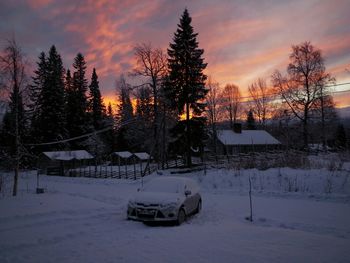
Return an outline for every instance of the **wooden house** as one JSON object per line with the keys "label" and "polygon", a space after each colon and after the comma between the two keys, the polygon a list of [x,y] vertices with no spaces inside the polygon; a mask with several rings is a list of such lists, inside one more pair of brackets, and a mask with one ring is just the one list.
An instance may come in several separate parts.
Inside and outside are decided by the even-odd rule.
{"label": "wooden house", "polygon": [[218,154],[232,155],[233,154],[252,152],[260,152],[281,149],[281,143],[275,138],[265,130],[243,130],[236,126],[234,130],[217,130],[217,146]]}

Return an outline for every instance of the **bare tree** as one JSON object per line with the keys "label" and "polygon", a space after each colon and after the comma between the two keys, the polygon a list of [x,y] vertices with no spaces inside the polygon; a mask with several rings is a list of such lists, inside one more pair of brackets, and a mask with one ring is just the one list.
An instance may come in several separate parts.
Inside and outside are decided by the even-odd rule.
{"label": "bare tree", "polygon": [[310,116],[310,112],[324,92],[327,84],[335,80],[326,71],[326,70],[320,49],[316,49],[310,42],[305,42],[298,45],[292,46],[292,52],[290,55],[290,63],[287,69],[287,76],[283,76],[279,71],[275,71],[272,76],[272,83],[283,100],[289,107],[295,116],[302,122],[303,128],[303,140],[304,148],[308,150],[308,136],[309,134],[308,127]]}
{"label": "bare tree", "polygon": [[265,127],[266,119],[267,117],[270,98],[268,97],[272,94],[271,93],[270,89],[268,88],[265,80],[261,78],[258,78],[253,84],[249,85],[248,89],[249,93],[252,98],[253,107],[252,108],[254,112],[258,119],[259,124]]}
{"label": "bare tree", "polygon": [[137,61],[137,65],[133,71],[134,76],[141,76],[147,78],[147,82],[143,85],[150,85],[153,97],[153,109],[154,113],[153,126],[153,136],[155,144],[154,157],[158,162],[159,148],[158,136],[159,130],[159,113],[158,109],[159,105],[159,92],[161,87],[161,83],[167,72],[167,58],[164,52],[159,48],[154,48],[149,44],[141,43],[143,44],[138,44],[135,48],[135,56]]}
{"label": "bare tree", "polygon": [[1,74],[3,82],[3,88],[7,89],[11,97],[12,102],[13,106],[14,126],[14,150],[15,156],[14,175],[13,196],[17,195],[18,182],[18,178],[20,165],[20,145],[21,137],[20,139],[21,132],[19,129],[19,109],[21,101],[22,95],[22,91],[24,90],[26,78],[26,64],[24,60],[24,55],[20,47],[17,43],[14,38],[7,41],[6,45],[0,56],[0,66]]}
{"label": "bare tree", "polygon": [[213,143],[215,155],[217,152],[217,147],[216,143],[217,137],[217,132],[216,125],[218,121],[220,113],[219,102],[220,95],[219,97],[220,88],[219,83],[214,81],[211,77],[209,77],[207,82],[207,86],[208,92],[206,98],[206,103],[207,107],[206,114],[208,118],[213,138]]}
{"label": "bare tree", "polygon": [[222,95],[222,102],[225,110],[228,114],[230,122],[230,127],[233,128],[233,123],[235,123],[237,119],[241,101],[241,94],[237,85],[233,84],[227,84],[224,88]]}

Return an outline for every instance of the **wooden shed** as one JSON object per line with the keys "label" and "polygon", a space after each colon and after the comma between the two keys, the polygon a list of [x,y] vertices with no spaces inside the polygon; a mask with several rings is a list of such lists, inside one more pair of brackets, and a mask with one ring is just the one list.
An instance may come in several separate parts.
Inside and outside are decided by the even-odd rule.
{"label": "wooden shed", "polygon": [[39,155],[38,166],[42,173],[50,175],[59,175],[63,176],[67,174],[68,170],[88,165],[94,158],[91,154],[84,150],[75,150],[73,151],[60,151],[44,152]]}
{"label": "wooden shed", "polygon": [[133,154],[137,162],[147,162],[149,160],[150,156],[148,153],[144,152],[137,152],[139,153],[135,153]]}
{"label": "wooden shed", "polygon": [[131,152],[127,151],[122,151],[118,152],[114,152],[111,154],[112,164],[117,165],[126,165],[133,164],[133,159],[132,161],[133,154]]}

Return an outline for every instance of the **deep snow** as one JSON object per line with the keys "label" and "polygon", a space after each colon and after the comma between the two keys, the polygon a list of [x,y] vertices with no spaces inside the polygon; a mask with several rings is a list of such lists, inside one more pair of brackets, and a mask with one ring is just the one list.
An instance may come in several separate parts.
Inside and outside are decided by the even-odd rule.
{"label": "deep snow", "polygon": [[[254,170],[208,170],[205,176],[203,171],[185,175],[193,178],[200,183],[204,209],[181,226],[146,226],[139,222],[126,221],[126,209],[127,201],[141,185],[141,180],[133,181],[109,179],[76,178],[41,176],[40,186],[45,188],[46,192],[40,195],[35,195],[36,177],[33,173],[22,174],[20,181],[20,191],[18,197],[3,196],[0,200],[0,262],[246,262],[350,262],[350,179],[347,172],[330,172],[326,170],[296,170],[285,168],[262,171]],[[247,179],[249,175],[253,178],[253,224],[244,219],[249,213],[249,201],[247,193]],[[154,176],[167,176],[171,171],[165,171],[162,175],[156,174],[145,178],[145,182]],[[9,177],[3,176],[7,178],[6,187],[10,190]]]}

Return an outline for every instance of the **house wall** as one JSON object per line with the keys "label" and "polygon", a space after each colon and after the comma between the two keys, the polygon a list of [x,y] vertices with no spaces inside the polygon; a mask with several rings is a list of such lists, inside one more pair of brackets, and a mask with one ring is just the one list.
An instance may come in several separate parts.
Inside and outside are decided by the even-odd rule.
{"label": "house wall", "polygon": [[241,153],[256,152],[263,152],[268,151],[277,150],[281,149],[281,145],[267,145],[269,144],[263,145],[225,145],[218,141],[218,145],[217,150],[218,155],[232,155]]}
{"label": "house wall", "polygon": [[38,167],[41,171],[41,173],[45,174],[58,175],[65,176],[67,172],[70,169],[82,167],[89,165],[89,162],[93,163],[93,160],[76,160],[66,161],[52,160],[45,155],[40,155],[39,159],[38,160]]}

